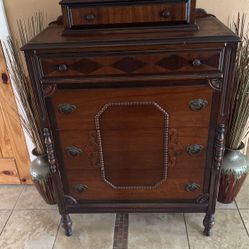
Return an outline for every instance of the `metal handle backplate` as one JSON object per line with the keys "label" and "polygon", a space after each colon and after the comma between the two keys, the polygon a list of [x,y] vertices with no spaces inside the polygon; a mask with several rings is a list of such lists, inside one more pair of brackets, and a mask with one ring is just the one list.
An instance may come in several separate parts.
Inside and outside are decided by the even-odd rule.
{"label": "metal handle backplate", "polygon": [[75,192],[81,193],[87,190],[88,188],[88,186],[83,184],[76,184],[73,188]]}
{"label": "metal handle backplate", "polygon": [[208,101],[204,99],[194,99],[190,101],[189,104],[189,108],[193,111],[199,111],[206,107],[208,105]]}
{"label": "metal handle backplate", "polygon": [[186,148],[187,153],[190,155],[197,155],[203,150],[204,146],[198,144],[194,144],[189,146]]}
{"label": "metal handle backplate", "polygon": [[67,147],[66,150],[67,154],[72,157],[74,157],[78,156],[84,152],[79,148],[75,146],[69,146],[71,147]]}
{"label": "metal handle backplate", "polygon": [[186,183],[185,190],[188,192],[193,192],[199,189],[200,189],[200,185],[196,183],[192,182],[191,182],[187,184]]}
{"label": "metal handle backplate", "polygon": [[58,108],[59,112],[63,113],[64,114],[68,114],[72,113],[76,110],[76,106],[71,104],[65,103],[66,104],[62,104],[58,105]]}

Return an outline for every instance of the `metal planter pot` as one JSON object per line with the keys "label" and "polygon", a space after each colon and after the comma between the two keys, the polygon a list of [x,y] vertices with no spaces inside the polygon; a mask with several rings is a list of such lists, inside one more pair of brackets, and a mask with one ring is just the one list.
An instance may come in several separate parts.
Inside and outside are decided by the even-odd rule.
{"label": "metal planter pot", "polygon": [[30,172],[32,180],[37,190],[40,194],[46,203],[50,205],[56,204],[55,193],[49,166],[51,165],[48,163],[47,156],[45,155],[37,155],[34,150],[32,153],[37,157],[33,160],[30,165]]}
{"label": "metal planter pot", "polygon": [[240,152],[244,148],[244,144],[242,144],[238,150],[226,149],[225,151],[223,163],[221,170],[220,185],[219,190],[218,201],[222,203],[227,204],[232,203],[235,199],[243,184],[245,180],[248,173],[249,167],[249,162],[245,155]]}

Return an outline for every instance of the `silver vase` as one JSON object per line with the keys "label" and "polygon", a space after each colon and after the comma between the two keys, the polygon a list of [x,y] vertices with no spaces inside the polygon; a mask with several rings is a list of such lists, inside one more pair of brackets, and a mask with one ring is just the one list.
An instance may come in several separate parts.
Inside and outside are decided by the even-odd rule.
{"label": "silver vase", "polygon": [[56,204],[55,193],[51,174],[50,169],[50,164],[48,163],[47,156],[45,155],[37,155],[34,150],[33,152],[31,153],[37,157],[33,160],[30,165],[30,172],[32,180],[37,190],[40,194],[46,203],[50,205]]}

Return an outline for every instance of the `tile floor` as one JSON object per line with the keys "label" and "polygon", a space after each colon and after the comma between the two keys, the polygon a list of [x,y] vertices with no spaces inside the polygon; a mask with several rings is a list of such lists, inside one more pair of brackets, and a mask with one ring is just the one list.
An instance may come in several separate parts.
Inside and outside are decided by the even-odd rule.
{"label": "tile floor", "polygon": [[116,216],[115,214],[79,214],[71,215],[73,222],[73,230],[74,232],[72,237],[65,237],[60,226],[60,218],[56,206],[50,206],[45,204],[36,191],[33,186],[0,186],[0,249],[111,249],[209,249],[249,249],[249,176],[247,181],[240,193],[235,203],[228,205],[217,204],[216,223],[214,228],[212,237],[204,237],[202,234],[203,227],[202,226],[203,214],[131,214],[122,218],[118,216],[123,226],[128,227],[128,241],[122,241],[126,243],[113,242],[114,238],[114,233]]}

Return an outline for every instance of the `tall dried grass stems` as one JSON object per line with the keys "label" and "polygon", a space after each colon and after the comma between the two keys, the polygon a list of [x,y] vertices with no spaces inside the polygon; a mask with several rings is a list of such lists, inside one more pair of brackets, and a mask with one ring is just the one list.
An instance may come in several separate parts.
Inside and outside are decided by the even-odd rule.
{"label": "tall dried grass stems", "polygon": [[30,137],[36,149],[36,153],[41,155],[45,153],[43,139],[39,123],[39,118],[36,100],[32,89],[32,83],[30,79],[26,74],[25,65],[23,64],[22,55],[20,48],[33,38],[46,27],[46,20],[44,17],[43,13],[39,12],[33,16],[26,22],[20,19],[17,23],[18,25],[19,37],[20,41],[19,42],[15,39],[13,37],[9,37],[6,46],[6,52],[8,64],[8,69],[17,98],[20,110],[19,111],[19,115],[23,126],[25,130]]}
{"label": "tall dried grass stems", "polygon": [[248,24],[246,21],[246,16],[239,14],[236,22],[233,23],[232,27],[237,35],[241,38],[241,42],[238,47],[235,69],[235,75],[234,86],[231,103],[230,114],[227,135],[226,140],[226,144],[227,148],[234,149],[239,149],[243,139],[248,135],[249,129],[248,120],[249,122],[249,38],[248,34],[249,28]]}

